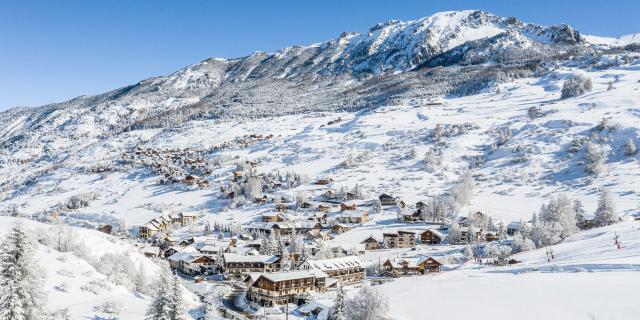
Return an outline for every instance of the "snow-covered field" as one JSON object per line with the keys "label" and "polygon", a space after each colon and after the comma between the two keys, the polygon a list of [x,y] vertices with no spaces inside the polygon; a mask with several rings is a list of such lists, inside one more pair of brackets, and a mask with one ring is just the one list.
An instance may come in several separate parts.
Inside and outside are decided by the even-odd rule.
{"label": "snow-covered field", "polygon": [[[434,319],[510,319],[636,319],[640,311],[635,292],[640,284],[640,221],[622,223],[607,227],[578,233],[560,244],[551,247],[554,253],[554,261],[548,262],[545,248],[515,255],[522,263],[509,267],[479,267],[475,265],[465,265],[461,269],[430,276],[404,278],[378,287],[390,298],[391,316],[395,319],[421,319],[426,317]],[[621,249],[615,248],[613,239],[616,234],[620,236]]]}

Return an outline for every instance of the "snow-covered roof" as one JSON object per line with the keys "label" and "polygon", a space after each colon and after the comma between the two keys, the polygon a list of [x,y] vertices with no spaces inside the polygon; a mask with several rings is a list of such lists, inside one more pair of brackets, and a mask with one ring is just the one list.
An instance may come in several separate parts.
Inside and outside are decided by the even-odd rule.
{"label": "snow-covered roof", "polygon": [[276,262],[279,258],[274,255],[243,255],[232,253],[226,253],[222,256],[224,256],[224,261],[228,263],[272,263]]}
{"label": "snow-covered roof", "polygon": [[354,256],[347,256],[345,257],[341,257],[329,259],[315,260],[306,260],[305,264],[314,269],[318,269],[324,271],[337,270],[356,267],[362,267],[362,264],[359,258]]}
{"label": "snow-covered roof", "polygon": [[351,218],[360,218],[366,214],[368,213],[364,211],[346,211],[341,213],[340,217]]}
{"label": "snow-covered roof", "polygon": [[159,255],[160,251],[160,247],[156,246],[152,246],[148,245],[144,247],[143,252],[146,253]]}
{"label": "snow-covered roof", "polygon": [[[274,282],[278,282],[283,281],[300,279],[309,278],[316,278],[316,274],[307,270],[301,270],[297,271],[290,271],[280,272],[268,273],[264,273],[260,276]],[[326,273],[325,276],[326,278]]]}

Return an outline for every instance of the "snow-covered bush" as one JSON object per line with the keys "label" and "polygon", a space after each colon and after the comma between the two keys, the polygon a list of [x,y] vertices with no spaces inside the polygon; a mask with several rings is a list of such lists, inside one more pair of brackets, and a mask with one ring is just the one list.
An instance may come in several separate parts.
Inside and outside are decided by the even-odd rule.
{"label": "snow-covered bush", "polygon": [[103,313],[111,316],[120,314],[122,310],[122,304],[118,302],[114,301],[107,301],[103,303],[95,306],[94,309],[95,312]]}
{"label": "snow-covered bush", "polygon": [[618,217],[616,211],[611,195],[606,189],[604,192],[602,192],[599,199],[597,208],[594,214],[594,224],[597,226],[604,226],[612,224],[618,221]]}
{"label": "snow-covered bush", "polygon": [[388,302],[388,298],[378,290],[368,285],[363,285],[355,296],[347,300],[346,307],[346,319],[361,320],[372,320],[385,319],[389,308]]}
{"label": "snow-covered bush", "polygon": [[585,170],[589,173],[591,173],[597,176],[602,172],[603,168],[605,162],[607,157],[607,153],[605,149],[600,145],[596,143],[591,142],[586,145],[586,157]]}
{"label": "snow-covered bush", "polygon": [[592,89],[592,79],[588,78],[581,75],[578,75],[565,81],[561,90],[561,99],[564,99],[579,96]]}
{"label": "snow-covered bush", "polygon": [[88,192],[90,193],[84,193],[76,195],[73,196],[68,199],[66,207],[69,209],[78,209],[83,207],[87,207],[90,203],[92,201],[96,199],[98,195],[92,192]]}

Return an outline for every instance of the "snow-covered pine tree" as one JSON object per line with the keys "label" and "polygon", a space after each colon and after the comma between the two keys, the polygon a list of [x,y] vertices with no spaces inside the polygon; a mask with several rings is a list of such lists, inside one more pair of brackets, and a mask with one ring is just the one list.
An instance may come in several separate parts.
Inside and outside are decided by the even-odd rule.
{"label": "snow-covered pine tree", "polygon": [[291,270],[292,267],[290,257],[290,253],[286,245],[282,244],[281,254],[281,258],[280,262],[281,266],[281,271],[287,271]]}
{"label": "snow-covered pine tree", "polygon": [[344,289],[342,285],[340,285],[337,290],[336,296],[333,307],[330,310],[328,320],[346,320],[346,294]]}
{"label": "snow-covered pine tree", "polygon": [[608,190],[604,190],[601,194],[599,199],[597,208],[594,214],[594,224],[600,227],[609,225],[614,223],[618,221],[616,211],[611,195]]}
{"label": "snow-covered pine tree", "polygon": [[628,137],[625,147],[625,155],[630,156],[634,155],[637,153],[637,149],[633,140],[631,137]]}
{"label": "snow-covered pine tree", "polygon": [[450,225],[448,229],[447,240],[448,244],[456,244],[460,242],[461,240],[461,232],[457,217],[454,217],[452,220]]}
{"label": "snow-covered pine tree", "polygon": [[21,222],[16,222],[0,245],[0,320],[34,320],[49,319],[46,308],[47,302],[46,296],[42,289],[42,279],[39,268],[34,256],[36,243],[25,230]]}
{"label": "snow-covered pine tree", "polygon": [[378,320],[385,319],[388,311],[388,298],[379,291],[369,285],[363,285],[354,297],[347,300],[346,317],[347,319],[366,320]]}
{"label": "snow-covered pine tree", "polygon": [[584,210],[582,202],[578,199],[575,199],[573,203],[573,212],[574,210],[575,218],[576,222],[582,221],[584,218],[585,210]]}
{"label": "snow-covered pine tree", "polygon": [[168,318],[170,320],[186,320],[184,303],[182,293],[182,288],[178,276],[174,273],[171,285],[171,289],[169,294],[170,298],[167,310]]}
{"label": "snow-covered pine tree", "polygon": [[155,291],[153,294],[153,299],[147,308],[145,320],[171,320],[168,313],[171,303],[171,293],[172,289],[171,274],[170,268],[166,262],[162,262],[160,266],[159,278],[158,279],[155,286]]}

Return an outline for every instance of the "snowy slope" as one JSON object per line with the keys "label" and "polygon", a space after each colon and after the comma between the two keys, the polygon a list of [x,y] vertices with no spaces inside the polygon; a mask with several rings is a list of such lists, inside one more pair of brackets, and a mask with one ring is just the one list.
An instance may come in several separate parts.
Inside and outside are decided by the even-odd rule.
{"label": "snowy slope", "polygon": [[[545,248],[515,255],[523,263],[510,267],[482,267],[469,265],[461,269],[426,277],[404,278],[381,286],[380,290],[390,297],[391,315],[394,319],[418,319],[427,311],[430,318],[439,319],[507,319],[515,316],[519,319],[591,319],[635,319],[640,309],[635,300],[634,292],[640,283],[640,279],[637,275],[640,270],[640,222],[628,222],[575,234],[564,242],[552,247],[555,258],[553,262],[547,262]],[[623,248],[616,249],[613,239],[618,234]]]}
{"label": "snowy slope", "polygon": [[[70,233],[76,233],[77,239],[83,243],[89,251],[85,257],[73,252],[60,252],[53,248],[39,244],[36,254],[36,258],[46,280],[44,290],[48,295],[48,309],[54,312],[66,308],[73,319],[110,317],[95,308],[109,302],[120,306],[120,315],[126,319],[144,319],[146,308],[150,300],[147,296],[137,293],[97,270],[95,266],[100,257],[106,254],[125,254],[131,259],[136,267],[142,266],[151,287],[159,268],[156,264],[143,256],[140,250],[132,245],[116,238],[94,231],[81,228],[66,227],[61,232]],[[58,233],[55,226],[39,223],[26,219],[20,219],[22,224],[37,237],[49,232]],[[17,218],[0,217],[0,237],[4,237]],[[193,295],[189,293],[185,295],[188,310],[199,306]]]}

